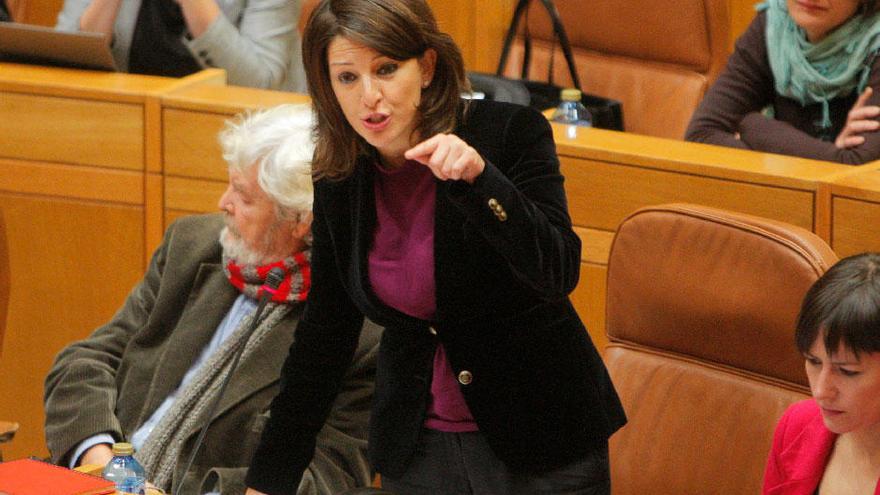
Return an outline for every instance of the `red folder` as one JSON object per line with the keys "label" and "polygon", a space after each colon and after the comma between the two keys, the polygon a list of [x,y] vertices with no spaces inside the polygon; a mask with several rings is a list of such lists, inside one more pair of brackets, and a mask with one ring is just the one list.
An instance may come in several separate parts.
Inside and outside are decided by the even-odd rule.
{"label": "red folder", "polygon": [[115,493],[115,486],[113,482],[97,477],[32,459],[22,459],[0,463],[0,494],[13,495],[102,495]]}

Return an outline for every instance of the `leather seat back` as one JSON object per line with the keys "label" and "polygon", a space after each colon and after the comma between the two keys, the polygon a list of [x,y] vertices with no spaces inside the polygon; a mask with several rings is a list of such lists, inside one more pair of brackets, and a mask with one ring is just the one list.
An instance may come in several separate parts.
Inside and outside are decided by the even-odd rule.
{"label": "leather seat back", "polygon": [[789,404],[809,396],[802,358],[794,347],[794,327],[801,300],[812,283],[838,259],[826,243],[810,232],[784,223],[694,205],[669,205],[640,209],[622,222],[611,247],[607,278],[607,330],[610,343],[603,356],[629,416],[629,424],[611,438],[612,485],[616,494],[759,494],[763,473],[776,422]]}
{"label": "leather seat back", "polygon": [[[691,116],[711,83],[726,63],[730,13],[727,0],[668,0],[661,2],[647,2],[640,0],[554,0],[571,43],[579,77],[585,92],[622,101],[626,131],[653,136],[681,139]],[[556,84],[567,85],[571,82],[564,56],[553,39],[552,26],[541,2],[533,0],[529,8],[528,25],[533,44],[528,79],[546,81],[553,52],[553,79]],[[505,70],[507,77],[519,77],[522,70],[522,42],[515,44]]]}

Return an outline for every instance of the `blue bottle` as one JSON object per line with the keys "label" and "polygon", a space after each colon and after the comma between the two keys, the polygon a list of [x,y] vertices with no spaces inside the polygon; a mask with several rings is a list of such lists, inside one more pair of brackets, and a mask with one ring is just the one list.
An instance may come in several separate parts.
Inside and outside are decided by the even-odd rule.
{"label": "blue bottle", "polygon": [[113,457],[102,472],[102,477],[107,480],[115,483],[118,494],[146,495],[146,478],[144,469],[133,456],[133,446],[129,443],[115,443],[112,448],[113,453]]}
{"label": "blue bottle", "polygon": [[576,137],[578,127],[592,127],[592,117],[589,111],[581,102],[582,95],[581,91],[575,88],[566,88],[561,91],[561,102],[552,115],[551,120],[555,122],[568,125],[566,129],[567,137],[572,139]]}

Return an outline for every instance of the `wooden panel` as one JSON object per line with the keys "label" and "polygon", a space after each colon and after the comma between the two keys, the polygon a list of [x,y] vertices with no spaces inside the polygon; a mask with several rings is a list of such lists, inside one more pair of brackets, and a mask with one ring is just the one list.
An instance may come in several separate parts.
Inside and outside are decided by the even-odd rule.
{"label": "wooden panel", "polygon": [[880,210],[880,203],[854,199],[837,197],[833,199],[832,247],[839,256],[843,257],[867,251],[880,251]]}
{"label": "wooden panel", "polygon": [[17,10],[24,13],[20,19],[17,15],[15,18],[17,22],[22,22],[30,24],[36,24],[51,27],[55,25],[57,18],[63,4],[63,0],[19,0],[20,8]]}
{"label": "wooden panel", "polygon": [[220,182],[173,177],[166,177],[164,186],[165,192],[165,210],[180,210],[188,212],[213,212],[218,211],[217,203],[227,187],[227,181]]}
{"label": "wooden panel", "polygon": [[310,101],[308,96],[294,93],[233,86],[223,86],[215,84],[196,84],[183,86],[163,96],[163,105],[167,108],[185,109],[213,113],[232,115],[247,109],[258,108],[265,108],[287,103],[296,104],[304,104]]}
{"label": "wooden panel", "polygon": [[614,232],[586,228],[575,226],[574,230],[580,238],[582,243],[582,261],[595,264],[607,264],[611,245],[614,237]]}
{"label": "wooden panel", "polygon": [[606,283],[605,279],[607,270],[605,267],[582,262],[579,283],[571,295],[571,300],[593,341],[597,348],[601,351],[607,345],[608,341],[605,332],[605,292]]}
{"label": "wooden panel", "polygon": [[566,178],[566,187],[570,210],[575,224],[613,231],[624,218],[639,207],[670,202],[688,202],[732,210],[784,221],[812,230],[814,219],[813,205],[814,197],[812,192],[721,179],[612,163],[561,157],[562,171]]}
{"label": "wooden panel", "polygon": [[143,108],[137,105],[44,96],[36,96],[13,93],[0,93],[0,157],[15,158],[142,170],[144,149]]}
{"label": "wooden panel", "polygon": [[222,157],[217,137],[228,115],[185,110],[165,109],[163,115],[164,170],[166,174],[171,175],[218,180],[227,180],[227,166]]}
{"label": "wooden panel", "polygon": [[[0,91],[6,91],[29,94],[142,104],[146,94],[157,94],[177,88],[205,82],[201,73],[193,79],[188,77],[178,79],[165,77],[90,70],[62,68],[0,62]],[[213,71],[204,71],[210,79]]]}
{"label": "wooden panel", "polygon": [[729,0],[729,8],[731,16],[729,34],[730,34],[729,45],[729,51],[732,52],[737,38],[744,32],[756,14],[755,6],[758,2],[754,0]]}
{"label": "wooden panel", "polygon": [[[476,31],[475,4],[474,0],[427,0],[438,23],[440,30],[450,35],[461,50],[466,67],[471,67],[475,63],[477,48],[474,43]],[[493,4],[497,1],[483,0],[481,4]]]}
{"label": "wooden panel", "polygon": [[131,171],[101,169],[88,167],[13,161],[0,159],[0,190],[73,198],[98,200],[139,205],[143,204],[143,174]]}
{"label": "wooden panel", "polygon": [[84,337],[112,316],[143,271],[143,236],[142,207],[111,205],[75,200],[61,200],[0,192],[0,202],[9,230],[12,287],[8,323],[0,369],[0,417],[22,423],[14,441],[3,448],[6,460],[32,455],[43,456],[47,455],[43,433],[43,382],[55,355],[68,343]]}
{"label": "wooden panel", "polygon": [[145,269],[149,261],[153,252],[161,243],[165,227],[164,220],[164,180],[162,176],[158,174],[146,174],[144,178],[144,185],[145,189],[144,198],[144,238],[145,242],[144,251]]}

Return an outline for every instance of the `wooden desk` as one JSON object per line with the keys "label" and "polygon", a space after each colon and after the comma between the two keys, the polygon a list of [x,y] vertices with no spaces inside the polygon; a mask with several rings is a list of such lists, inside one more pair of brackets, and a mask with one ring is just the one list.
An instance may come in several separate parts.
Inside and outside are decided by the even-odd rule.
{"label": "wooden desk", "polygon": [[837,164],[752,152],[589,128],[577,128],[575,136],[570,136],[568,126],[553,125],[573,223],[583,242],[581,280],[572,297],[597,346],[603,347],[607,342],[604,332],[605,318],[605,278],[608,255],[616,226],[628,215],[640,207],[671,202],[688,202],[732,210],[783,221],[809,229],[827,240],[830,230],[830,188],[825,182],[853,173],[857,168]]}
{"label": "wooden desk", "polygon": [[149,256],[147,239],[162,236],[161,214],[160,94],[189,85],[224,83],[223,71],[209,71],[178,79],[0,63],[0,201],[8,230],[11,284],[8,322],[0,368],[0,418],[22,423],[15,440],[3,447],[7,459],[46,454],[43,432],[42,384],[56,353],[69,342],[82,338],[111,317],[133,285],[139,280]]}
{"label": "wooden desk", "polygon": [[867,251],[880,251],[880,189],[880,164],[875,162],[865,166],[857,173],[850,174],[834,182],[831,186],[831,212],[832,228],[830,238],[830,244],[837,254],[842,257]]}

